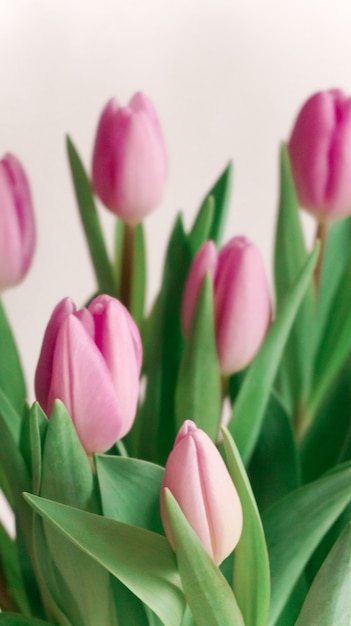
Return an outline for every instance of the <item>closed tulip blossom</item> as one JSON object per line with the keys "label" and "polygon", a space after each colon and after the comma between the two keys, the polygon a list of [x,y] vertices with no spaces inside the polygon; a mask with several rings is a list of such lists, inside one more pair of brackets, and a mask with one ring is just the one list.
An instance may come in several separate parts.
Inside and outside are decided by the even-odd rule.
{"label": "closed tulip blossom", "polygon": [[15,285],[21,281],[30,267],[35,248],[36,237],[34,217],[30,190],[28,181],[22,166],[15,156],[8,154],[0,161],[0,291]]}
{"label": "closed tulip blossom", "polygon": [[163,195],[167,174],[167,157],[164,139],[156,111],[148,98],[144,94],[137,92],[126,107],[121,107],[115,99],[111,99],[105,107],[99,121],[93,153],[92,168],[92,179],[94,190],[105,206],[128,224],[136,224],[157,207]]}
{"label": "closed tulip blossom", "polygon": [[161,515],[164,528],[169,541],[174,549],[174,544],[167,516],[164,500],[164,488],[168,488],[176,500],[187,520],[202,542],[208,552],[217,564],[221,563],[234,549],[240,538],[243,520],[241,504],[237,492],[222,458],[215,445],[204,431],[196,427],[194,422],[187,420],[183,424],[176,438],[174,447],[169,456],[165,468],[161,491]]}
{"label": "closed tulip blossom", "polygon": [[77,310],[71,298],[65,298],[56,306],[46,330],[36,371],[35,382],[36,397],[46,414],[50,416],[55,399],[60,399],[65,405],[72,419],[81,442],[88,454],[106,451],[132,427],[136,412],[139,392],[139,377],[142,359],[142,347],[138,328],[125,307],[116,299],[106,295],[101,295],[94,299],[87,308]]}
{"label": "closed tulip blossom", "polygon": [[189,335],[200,289],[206,274],[212,278],[214,293],[214,319],[217,350],[220,368],[223,374],[228,375],[244,368],[250,363],[259,349],[267,331],[271,318],[271,304],[268,284],[261,255],[256,246],[244,237],[235,237],[218,253],[213,241],[206,241],[196,255],[189,273],[184,292],[182,310],[182,324],[185,337]]}
{"label": "closed tulip blossom", "polygon": [[299,201],[302,207],[314,214],[321,220],[327,220],[344,217],[351,214],[351,98],[347,98],[342,91],[334,89],[317,93],[308,99],[297,116],[288,145],[291,165]]}

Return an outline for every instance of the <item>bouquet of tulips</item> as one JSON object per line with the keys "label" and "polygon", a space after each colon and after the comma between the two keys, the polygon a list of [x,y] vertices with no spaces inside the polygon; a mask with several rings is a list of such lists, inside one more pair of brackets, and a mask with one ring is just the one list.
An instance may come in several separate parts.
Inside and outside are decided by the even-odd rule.
{"label": "bouquet of tulips", "polygon": [[[55,306],[44,336],[35,376],[35,404],[29,406],[17,347],[4,308],[0,306],[0,487],[15,515],[15,537],[0,523],[0,623],[9,626],[287,626],[350,626],[351,617],[351,216],[351,101],[340,90],[316,93],[301,109],[287,144],[281,147],[280,196],[275,242],[273,302],[259,249],[243,235],[221,244],[229,204],[232,172],[229,165],[205,197],[188,233],[184,228],[181,214],[176,217],[167,248],[161,286],[151,311],[145,313],[145,247],[143,219],[161,200],[167,174],[167,153],[157,113],[147,97],[138,92],[125,108],[112,99],[102,112],[96,136],[90,177],[70,139],[66,145],[79,210],[96,277],[96,290],[81,309],[67,296]],[[0,162],[0,289],[18,284],[28,270],[35,246],[35,227],[29,186],[22,164],[10,154]],[[99,218],[96,199],[116,215],[114,259],[108,254]],[[311,252],[306,249],[298,207],[309,210],[316,218],[316,244]]]}

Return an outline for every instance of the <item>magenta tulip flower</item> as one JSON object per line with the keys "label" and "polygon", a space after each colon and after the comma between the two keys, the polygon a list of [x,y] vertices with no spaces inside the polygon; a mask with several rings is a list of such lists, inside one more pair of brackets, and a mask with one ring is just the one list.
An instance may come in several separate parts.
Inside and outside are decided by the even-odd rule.
{"label": "magenta tulip flower", "polygon": [[93,154],[92,179],[94,190],[106,207],[127,223],[136,224],[157,207],[163,195],[167,174],[167,157],[164,139],[156,111],[148,98],[140,92],[135,94],[126,107],[120,107],[116,100],[111,99],[103,110],[98,127]]}
{"label": "magenta tulip flower", "polygon": [[271,320],[271,303],[269,289],[262,258],[256,246],[244,237],[235,237],[218,253],[212,240],[205,242],[198,252],[193,262],[184,291],[182,311],[182,324],[185,337],[189,335],[201,285],[207,272],[212,278],[214,287],[214,316],[217,350],[219,362],[222,373],[227,375],[240,370],[247,366],[255,356],[263,341]]}
{"label": "magenta tulip flower", "polygon": [[290,159],[300,205],[322,220],[340,218],[351,214],[351,98],[347,98],[342,91],[334,89],[315,94],[305,103],[297,117],[288,145]]}
{"label": "magenta tulip flower", "polygon": [[50,416],[55,399],[60,399],[65,405],[72,419],[81,442],[88,454],[106,451],[132,427],[136,412],[139,392],[139,380],[142,358],[142,346],[138,328],[126,308],[116,299],[106,295],[101,295],[94,299],[88,307],[78,310],[71,299],[66,298],[57,305],[52,315],[46,330],[35,376],[35,385],[36,397],[46,414]]}
{"label": "magenta tulip flower", "polygon": [[233,551],[240,538],[243,520],[241,504],[237,492],[222,458],[215,445],[204,431],[196,427],[194,422],[187,420],[183,424],[177,436],[173,449],[168,458],[165,468],[161,491],[161,515],[164,528],[170,544],[175,547],[167,517],[164,499],[164,488],[168,488],[178,503],[188,521],[215,562],[219,564]]}
{"label": "magenta tulip flower", "polygon": [[33,209],[29,184],[23,168],[17,158],[8,153],[0,162],[0,291],[15,285],[21,281],[29,269],[35,249],[36,235]]}

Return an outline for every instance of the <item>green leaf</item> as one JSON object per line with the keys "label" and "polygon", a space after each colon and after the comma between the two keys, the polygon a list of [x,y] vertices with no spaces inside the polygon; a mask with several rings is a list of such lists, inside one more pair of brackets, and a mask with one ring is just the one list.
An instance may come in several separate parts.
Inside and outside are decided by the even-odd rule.
{"label": "green leaf", "polygon": [[[6,585],[6,589],[10,597],[14,602],[16,607],[21,611],[26,614],[30,613],[29,606],[24,587],[21,573],[16,542],[11,538],[5,530],[2,524],[0,524],[0,574],[1,586]],[[0,594],[0,607],[5,608],[2,604]]]}
{"label": "green leaf", "polygon": [[[44,532],[44,522],[38,515],[34,514],[32,527],[33,531],[33,546],[36,577],[38,583],[43,604],[46,610],[46,614],[50,616],[54,622],[62,626],[78,626],[82,626],[83,622],[75,600],[65,581],[62,577],[55,564],[50,553]],[[68,613],[72,618],[72,622],[67,619]]]}
{"label": "green leaf", "polygon": [[266,626],[269,612],[270,598],[270,574],[267,548],[261,520],[252,490],[238,451],[232,438],[227,428],[222,428],[224,446],[228,469],[238,493],[243,512],[243,527],[241,536],[235,551],[233,589],[243,616],[244,623],[253,626]]}
{"label": "green leaf", "polygon": [[192,255],[195,256],[197,252],[204,242],[210,238],[210,233],[214,218],[215,206],[215,201],[212,195],[206,197],[198,213],[188,237],[188,239]]}
{"label": "green leaf", "polygon": [[337,377],[329,387],[323,401],[317,411],[315,417],[300,443],[300,455],[304,482],[310,482],[339,463],[351,458],[350,450],[351,434],[351,358],[348,358]]}
{"label": "green leaf", "polygon": [[211,279],[208,275],[204,281],[200,291],[189,339],[186,343],[180,367],[176,392],[176,411],[177,425],[179,429],[185,419],[191,419],[215,441],[217,437],[221,410],[221,383],[216,346],[214,322],[213,288]]}
{"label": "green leaf", "polygon": [[328,231],[325,250],[322,267],[320,288],[318,296],[317,320],[318,324],[317,328],[318,334],[318,344],[323,341],[324,332],[327,325],[330,312],[334,304],[335,294],[342,275],[350,260],[351,240],[351,217],[336,221],[330,224]]}
{"label": "green leaf", "polygon": [[[93,506],[94,486],[93,474],[89,459],[79,440],[71,419],[61,401],[56,401],[47,429],[43,454],[43,463],[41,493],[43,497],[80,508],[87,509]],[[112,599],[108,573],[86,554],[74,546],[64,537],[44,521],[44,527],[45,535],[52,558],[70,591],[77,603],[79,611],[83,618],[83,624],[95,624],[99,621],[113,625],[116,617],[111,613],[112,605]],[[62,590],[63,598],[66,591]],[[72,616],[68,615],[72,622]]]}
{"label": "green leaf", "polygon": [[295,626],[310,626],[314,624],[321,626],[346,626],[351,623],[351,598],[350,594],[351,578],[351,524],[348,524],[327,557],[313,582]]}
{"label": "green leaf", "polygon": [[3,626],[43,626],[49,624],[49,622],[40,620],[30,617],[23,616],[16,613],[9,613],[5,612],[0,614],[0,624]]}
{"label": "green leaf", "polygon": [[179,571],[185,595],[196,624],[203,626],[244,626],[242,616],[234,595],[227,582],[218,568],[185,518],[178,504],[169,490],[165,488],[165,503],[169,522],[175,546]]}
{"label": "green leaf", "polygon": [[298,458],[291,421],[285,409],[277,395],[273,393],[270,397],[266,411],[260,435],[249,465],[248,472],[250,480],[260,511],[265,510],[277,500],[300,485],[300,475]]}
{"label": "green leaf", "polygon": [[263,515],[262,519],[268,548],[271,573],[272,594],[269,625],[273,626],[277,621],[296,583],[312,554],[329,529],[342,512],[351,499],[350,483],[351,475],[351,465],[347,464],[336,472],[310,484],[292,492],[280,500],[267,511]]}
{"label": "green leaf", "polygon": [[318,255],[319,246],[317,244],[299,274],[293,286],[287,295],[281,307],[279,316],[270,328],[263,344],[258,354],[248,371],[233,407],[233,415],[229,429],[239,449],[244,462],[248,463],[258,439],[264,416],[278,368],[281,356],[291,328],[302,300],[309,286]]}
{"label": "green leaf", "polygon": [[112,268],[107,252],[101,227],[94,201],[91,185],[77,151],[69,137],[67,137],[67,148],[73,183],[81,219],[96,277],[99,292],[115,295],[116,291]]}
{"label": "green leaf", "polygon": [[166,459],[172,447],[176,433],[175,406],[175,398],[176,384],[184,342],[181,329],[181,306],[184,287],[191,261],[191,255],[187,237],[184,230],[180,214],[173,229],[167,250],[161,292],[159,297],[154,329],[152,348],[145,369],[147,380],[146,397],[140,412],[141,430],[141,457],[162,464]]}
{"label": "green leaf", "polygon": [[208,202],[208,198],[212,197],[214,201],[214,217],[208,239],[211,239],[220,245],[227,215],[229,204],[232,181],[233,171],[232,163],[229,163],[222,174],[208,193],[200,209],[201,213],[205,203]]}
{"label": "green leaf", "polygon": [[[278,311],[296,276],[306,260],[307,254],[302,227],[299,217],[298,203],[291,171],[287,148],[283,144],[281,152],[281,167],[280,178],[281,184],[279,209],[276,234],[274,262],[275,278]],[[312,369],[313,333],[315,325],[314,318],[314,293],[312,283],[307,290],[297,314],[285,347],[279,372],[279,379],[283,378],[284,397],[288,404],[288,408],[293,411],[296,415],[307,398],[310,386]]]}
{"label": "green leaf", "polygon": [[105,455],[96,455],[95,459],[104,516],[110,519],[123,522],[157,532],[163,533],[160,515],[160,490],[164,471],[163,467],[144,461],[130,458]]}
{"label": "green leaf", "polygon": [[340,370],[350,353],[351,347],[351,317],[349,313],[351,302],[350,289],[349,289],[351,278],[351,255],[349,261],[345,268],[337,288],[328,320],[318,352],[316,356],[315,369],[315,373],[311,395],[307,408],[307,420],[310,421],[321,403],[324,399],[330,385]]}
{"label": "green leaf", "polygon": [[185,606],[183,594],[178,576],[175,557],[165,538],[158,534],[77,509],[28,494],[24,494],[26,499],[38,514],[42,516],[74,544],[99,563],[122,582],[157,614],[166,626],[179,626]]}
{"label": "green leaf", "polygon": [[0,298],[0,326],[1,348],[0,371],[0,388],[6,396],[9,402],[12,406],[15,412],[22,417],[26,395],[26,387],[19,355],[13,334]]}

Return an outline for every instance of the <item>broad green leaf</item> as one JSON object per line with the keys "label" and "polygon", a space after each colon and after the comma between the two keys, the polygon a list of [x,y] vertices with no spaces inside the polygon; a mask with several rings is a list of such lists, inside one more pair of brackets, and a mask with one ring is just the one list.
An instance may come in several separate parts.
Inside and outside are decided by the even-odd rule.
{"label": "broad green leaf", "polygon": [[[46,498],[83,509],[96,508],[92,504],[94,493],[94,485],[93,474],[89,459],[79,440],[72,421],[61,401],[56,401],[47,429],[43,454],[43,461],[41,495]],[[44,528],[46,540],[53,560],[66,584],[77,603],[79,611],[83,618],[83,625],[97,624],[99,620],[112,626],[115,622],[115,617],[112,612],[112,599],[108,572],[87,555],[72,544],[44,520]],[[68,615],[69,619],[73,621],[72,616]],[[65,589],[62,593],[64,599]]]}
{"label": "broad green leaf", "polygon": [[332,307],[334,306],[335,294],[342,275],[350,259],[351,241],[351,217],[336,221],[330,224],[327,236],[326,245],[322,267],[320,288],[318,296],[317,320],[318,324],[317,328],[318,334],[317,339],[318,343],[322,342],[324,333]]}
{"label": "broad green leaf", "polygon": [[178,566],[185,595],[196,624],[203,626],[244,626],[244,622],[234,595],[227,582],[218,568],[185,518],[179,506],[170,491],[165,489],[165,503],[169,522],[175,546]]}
{"label": "broad green leaf", "polygon": [[250,480],[259,508],[261,512],[269,507],[277,500],[300,485],[300,473],[297,453],[291,421],[285,409],[277,395],[273,393],[270,397],[266,411],[260,435],[249,465],[248,472]]}
{"label": "broad green leaf", "polygon": [[[307,253],[299,213],[298,203],[288,155],[287,148],[283,144],[281,152],[280,187],[280,197],[275,244],[274,265],[275,281],[278,311],[297,275],[307,258]],[[313,347],[314,315],[314,296],[312,283],[307,290],[297,314],[284,350],[279,372],[278,380],[283,379],[284,397],[288,404],[288,408],[296,415],[306,399],[309,391],[313,361],[312,356]]]}
{"label": "broad green leaf", "polygon": [[0,524],[0,577],[2,581],[0,596],[0,606],[4,610],[8,610],[2,601],[2,595],[6,584],[6,591],[9,595],[13,606],[13,602],[20,611],[27,614],[30,613],[29,606],[24,587],[22,578],[16,542],[8,535],[2,524]]}
{"label": "broad green leaf", "polygon": [[325,396],[331,384],[345,362],[350,353],[351,347],[351,317],[349,313],[351,305],[350,285],[351,277],[351,254],[349,260],[344,270],[333,299],[333,306],[331,309],[320,346],[316,356],[314,380],[310,399],[307,406],[306,421],[310,422]]}
{"label": "broad green leaf", "polygon": [[[47,614],[52,618],[54,622],[62,626],[82,626],[83,620],[78,608],[77,604],[66,582],[62,577],[53,560],[44,533],[44,522],[38,515],[34,514],[32,527],[33,531],[33,555],[37,582],[40,589],[41,598]],[[70,615],[72,622],[68,619],[67,615]]]}
{"label": "broad green leaf", "polygon": [[165,537],[149,531],[122,523],[28,494],[24,494],[26,499],[38,514],[42,516],[73,543],[93,558],[122,582],[157,614],[165,626],[179,626],[185,607],[185,602],[178,575],[175,557]]}
{"label": "broad green leaf", "polygon": [[17,613],[9,613],[5,612],[0,614],[0,622],[1,626],[44,626],[49,624],[49,622],[29,617],[24,616]]}
{"label": "broad green leaf", "polygon": [[164,470],[159,466],[142,460],[98,454],[95,458],[101,497],[103,514],[107,518],[123,522],[157,532],[163,532],[160,516],[160,489]]}
{"label": "broad green leaf", "polygon": [[42,441],[44,440],[48,423],[48,419],[37,402],[35,402],[30,409],[27,410],[22,423],[20,447],[28,469],[31,476],[32,486],[31,490],[35,495],[39,494],[41,480],[42,462]]}
{"label": "broad green leaf", "polygon": [[351,622],[351,596],[350,592],[351,584],[351,524],[348,524],[329,554],[313,582],[295,626],[311,626],[316,623],[320,626],[348,626]]}
{"label": "broad green leaf", "polygon": [[186,343],[180,367],[176,391],[176,411],[177,427],[180,428],[185,419],[191,419],[215,441],[217,437],[221,411],[221,383],[215,337],[214,320],[213,290],[211,277],[207,276],[204,281],[200,291],[189,338]]}
{"label": "broad green leaf", "polygon": [[300,443],[300,454],[303,477],[304,483],[314,480],[337,464],[351,458],[350,450],[351,432],[351,358],[348,358],[337,377],[329,387],[323,401],[319,407],[313,420]]}
{"label": "broad green leaf", "polygon": [[177,377],[184,344],[180,320],[183,291],[191,260],[191,254],[188,240],[183,227],[181,216],[179,214],[173,229],[167,250],[161,292],[158,307],[152,354],[149,354],[148,367],[144,370],[147,380],[146,397],[140,412],[141,430],[140,441],[142,458],[163,464],[172,448],[176,432],[175,407],[175,394]]}
{"label": "broad green leaf", "polygon": [[229,204],[232,181],[233,171],[232,163],[230,162],[214,185],[208,193],[201,206],[200,212],[202,212],[204,204],[208,202],[208,198],[212,197],[214,201],[214,215],[210,232],[208,238],[214,240],[219,246],[221,243],[222,235],[224,230]]}
{"label": "broad green leaf", "polygon": [[20,415],[15,409],[8,398],[5,392],[0,388],[0,412],[1,418],[4,422],[14,442],[17,446],[19,445],[22,422],[21,415],[22,417],[24,406],[24,402],[22,408],[22,414]]}
{"label": "broad green leaf", "polygon": [[238,493],[243,512],[243,528],[239,542],[235,550],[234,567],[233,589],[245,623],[251,626],[266,626],[268,618],[270,601],[270,573],[267,548],[261,520],[250,484],[239,454],[234,442],[227,428],[222,428],[225,454],[229,471]]}
{"label": "broad green leaf", "polygon": [[147,607],[121,582],[117,578],[110,576],[113,599],[117,616],[118,626],[130,625],[141,626],[150,626],[150,624],[147,613]]}
{"label": "broad green leaf", "polygon": [[214,196],[207,196],[200,209],[197,215],[192,228],[189,234],[188,239],[192,255],[195,256],[197,252],[204,242],[210,238],[210,233],[214,218],[215,206]]}
{"label": "broad green leaf", "polygon": [[262,347],[247,373],[233,407],[233,414],[229,429],[245,463],[248,463],[258,439],[264,416],[278,368],[281,356],[291,328],[302,300],[309,286],[318,255],[319,248],[317,244],[315,249],[306,262],[299,274],[292,288],[286,296],[278,317],[270,327]]}
{"label": "broad green leaf", "polygon": [[108,256],[99,219],[94,201],[91,185],[77,151],[69,137],[67,137],[67,150],[74,188],[78,205],[80,215],[96,277],[99,292],[115,295],[116,290],[111,263]]}
{"label": "broad green leaf", "polygon": [[302,573],[310,557],[327,532],[351,500],[350,482],[351,478],[351,465],[347,464],[336,472],[298,489],[292,492],[280,500],[263,514],[262,519],[268,548],[271,574],[272,593],[269,626],[275,625],[298,579]]}
{"label": "broad green leaf", "polygon": [[1,348],[0,373],[0,388],[5,394],[12,406],[19,416],[23,414],[25,398],[26,398],[26,387],[19,355],[13,334],[4,309],[1,299],[0,300],[0,326]]}

